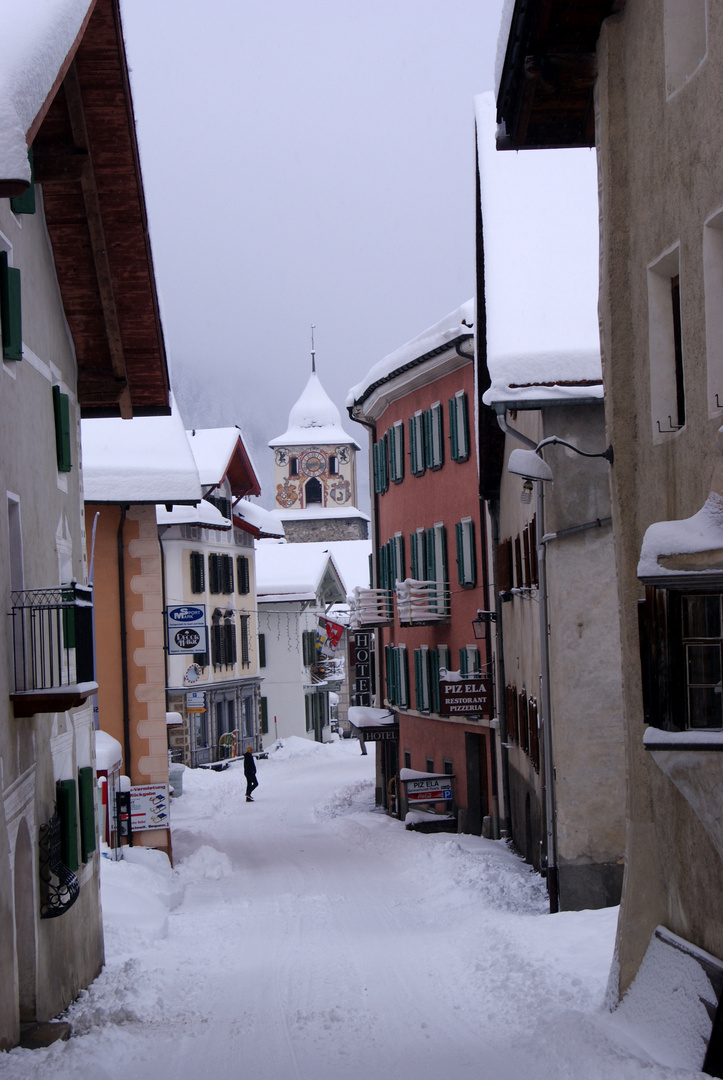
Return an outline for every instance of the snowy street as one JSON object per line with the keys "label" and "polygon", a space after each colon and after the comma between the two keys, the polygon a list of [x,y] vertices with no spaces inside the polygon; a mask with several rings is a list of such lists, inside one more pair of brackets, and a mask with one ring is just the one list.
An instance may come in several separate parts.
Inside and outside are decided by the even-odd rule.
{"label": "snowy street", "polygon": [[373,754],[362,757],[356,740],[326,746],[293,738],[257,767],[260,784],[253,804],[247,804],[241,763],[222,773],[185,770],[183,796],[173,802],[174,872],[158,853],[133,849],[122,863],[103,862],[103,903],[106,932],[106,969],[68,1012],[76,1037],[43,1050],[16,1050],[0,1056],[1,1080],[135,1077],[139,1080],[184,1080],[225,1077],[253,1080],[358,1080],[443,1076],[459,1080],[622,1080],[697,1077],[702,1074],[658,1065],[637,1048],[603,1006],[618,910],[548,915],[543,882],[502,844],[465,836],[415,834],[374,809]]}

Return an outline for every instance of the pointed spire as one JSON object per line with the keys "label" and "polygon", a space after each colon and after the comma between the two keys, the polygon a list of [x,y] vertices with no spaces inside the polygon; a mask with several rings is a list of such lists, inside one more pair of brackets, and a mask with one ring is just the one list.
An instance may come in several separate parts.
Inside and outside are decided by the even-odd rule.
{"label": "pointed spire", "polygon": [[312,374],[316,372],[315,363],[315,355],[314,336],[315,324],[311,324],[311,352],[312,370]]}

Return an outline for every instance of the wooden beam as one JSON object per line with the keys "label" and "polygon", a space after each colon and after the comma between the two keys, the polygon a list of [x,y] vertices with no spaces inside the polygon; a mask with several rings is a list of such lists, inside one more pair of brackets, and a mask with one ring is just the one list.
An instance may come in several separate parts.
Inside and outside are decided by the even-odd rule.
{"label": "wooden beam", "polygon": [[80,178],[88,226],[113,373],[116,378],[125,382],[126,386],[119,399],[121,417],[132,418],[132,408],[127,383],[127,373],[111,270],[107,250],[102,214],[87,131],[81,88],[75,60],[71,65],[64,81],[64,86],[70,122],[76,151],[87,154],[87,165],[82,169]]}

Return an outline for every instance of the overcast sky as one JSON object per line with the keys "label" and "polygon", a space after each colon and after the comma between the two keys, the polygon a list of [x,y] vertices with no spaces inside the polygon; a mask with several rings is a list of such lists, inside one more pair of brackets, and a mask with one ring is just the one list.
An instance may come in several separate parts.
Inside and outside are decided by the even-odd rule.
{"label": "overcast sky", "polygon": [[239,424],[254,458],[267,506],[273,505],[270,439],[281,434],[310,371],[310,324],[316,324],[317,371],[350,433],[365,446],[364,430],[349,420],[344,408],[345,393],[379,360],[474,295],[474,94],[491,89],[502,0],[208,0],[121,0],[156,272],[173,384],[188,427]]}

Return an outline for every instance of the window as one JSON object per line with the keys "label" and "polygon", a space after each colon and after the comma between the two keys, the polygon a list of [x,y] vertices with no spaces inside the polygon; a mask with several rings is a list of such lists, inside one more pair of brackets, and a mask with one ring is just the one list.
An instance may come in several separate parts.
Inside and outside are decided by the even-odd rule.
{"label": "window", "polygon": [[519,741],[518,728],[518,709],[517,694],[515,686],[508,684],[505,689],[505,707],[507,731],[507,738],[508,744],[515,744]]}
{"label": "window", "polygon": [[514,541],[514,554],[515,576],[515,585],[518,589],[524,587],[523,565],[521,541],[519,534]]}
{"label": "window", "polygon": [[266,667],[266,653],[265,634],[258,634],[258,666],[261,668]]}
{"label": "window", "polygon": [[425,473],[424,421],[424,414],[419,410],[409,420],[409,439],[410,471],[412,475],[419,476]]}
{"label": "window", "polygon": [[299,473],[299,464],[298,457],[292,455],[289,459],[289,477],[298,477]]}
{"label": "window", "polygon": [[317,655],[317,641],[316,632],[312,630],[302,632],[302,661],[304,667],[309,667],[316,663]]}
{"label": "window", "polygon": [[59,386],[53,386],[52,390],[55,427],[56,451],[57,469],[61,472],[70,472],[72,467],[71,454],[71,436],[69,398],[67,394],[62,393]]}
{"label": "window", "polygon": [[249,559],[244,556],[237,556],[236,560],[237,572],[237,587],[239,595],[247,595],[250,591]]}
{"label": "window", "polygon": [[426,771],[429,773],[434,773],[434,759],[427,756],[426,761]]}
{"label": "window", "polygon": [[259,699],[259,730],[262,735],[268,734],[268,701],[266,697],[262,696]]}
{"label": "window", "polygon": [[232,594],[234,590],[233,575],[233,559],[231,555],[209,554],[209,590],[211,594]]}
{"label": "window", "polygon": [[387,698],[390,704],[404,707],[408,707],[408,676],[406,646],[402,645],[398,646],[388,645],[385,649],[385,654],[387,681]]}
{"label": "window", "polygon": [[497,545],[497,586],[499,594],[509,592],[513,586],[512,573],[512,539],[508,538]]}
{"label": "window", "polygon": [[424,529],[417,529],[414,533],[410,534],[410,552],[411,574],[412,579],[417,580],[426,580],[426,572],[427,568],[426,559],[426,534]]}
{"label": "window", "polygon": [[539,771],[540,764],[539,745],[538,710],[536,699],[531,697],[528,701],[528,737],[529,755],[532,763],[536,771]]}
{"label": "window", "polygon": [[236,663],[237,655],[235,616],[231,613],[225,613],[217,608],[212,615],[211,638],[211,655],[214,668],[232,666]]}
{"label": "window", "polygon": [[328,458],[328,469],[329,475],[338,475],[339,471],[338,464],[338,459],[336,455],[330,454]]}
{"label": "window", "polygon": [[404,477],[404,429],[402,421],[397,421],[389,430],[387,435],[389,452],[389,476],[391,481],[395,483],[401,483]]}
{"label": "window", "polygon": [[443,428],[442,407],[440,402],[435,402],[424,414],[425,442],[425,461],[426,467],[433,470],[441,468],[443,463]]}
{"label": "window", "polygon": [[22,334],[21,289],[20,273],[19,269],[9,266],[7,251],[0,251],[0,321],[2,336],[3,360],[18,361],[22,360]]}
{"label": "window", "polygon": [[474,523],[471,518],[465,518],[455,526],[456,533],[458,582],[464,587],[473,587],[476,583],[476,560]]}
{"label": "window", "polygon": [[205,593],[205,560],[202,552],[192,551],[190,554],[190,566],[191,592],[195,594]]}
{"label": "window", "polygon": [[249,639],[248,628],[249,616],[241,616],[240,620],[241,626],[241,662],[244,667],[248,667],[250,664],[249,653]]}
{"label": "window", "polygon": [[382,494],[387,491],[389,484],[388,464],[387,435],[385,434],[379,441],[374,444],[373,451],[374,492],[378,494]]}
{"label": "window", "polygon": [[476,646],[470,645],[460,648],[460,671],[462,675],[471,675],[480,673],[480,655],[479,650]]}
{"label": "window", "polygon": [[426,548],[427,570],[426,580],[439,582],[439,586],[436,597],[430,599],[430,608],[440,614],[447,613],[448,574],[447,569],[446,529],[442,523],[437,523],[427,530]]}
{"label": "window", "polygon": [[453,775],[453,763],[451,759],[443,759],[443,773],[446,775]]}
{"label": "window", "polygon": [[389,552],[389,567],[390,587],[393,588],[396,582],[405,580],[405,569],[404,546],[403,537],[401,533],[397,533],[389,542],[388,546]]}
{"label": "window", "polygon": [[527,696],[525,690],[518,693],[517,702],[517,712],[518,722],[519,744],[521,748],[527,754],[529,747],[528,741],[529,733],[527,711]]}
{"label": "window", "polygon": [[226,519],[231,520],[232,518],[232,503],[229,498],[219,495],[207,495],[206,500],[214,506]]}
{"label": "window", "polygon": [[306,481],[304,489],[305,499],[305,505],[322,504],[323,500],[323,491],[321,483],[317,478],[313,477]]}
{"label": "window", "polygon": [[679,251],[677,246],[648,267],[647,277],[648,290],[649,362],[650,371],[651,417],[654,443],[659,443],[686,424],[685,389]]}
{"label": "window", "polygon": [[428,652],[428,658],[430,693],[430,711],[438,715],[441,710],[439,672],[441,666],[446,666],[448,659],[446,646],[441,646],[437,649],[430,649]]}
{"label": "window", "polygon": [[467,406],[467,394],[463,391],[459,391],[449,400],[450,454],[451,459],[458,462],[466,461],[469,457],[469,432]]}
{"label": "window", "polygon": [[427,645],[414,649],[416,707],[418,711],[428,713],[431,709],[429,651]]}
{"label": "window", "polygon": [[405,748],[403,752],[404,768],[411,769],[411,752],[409,749]]}

